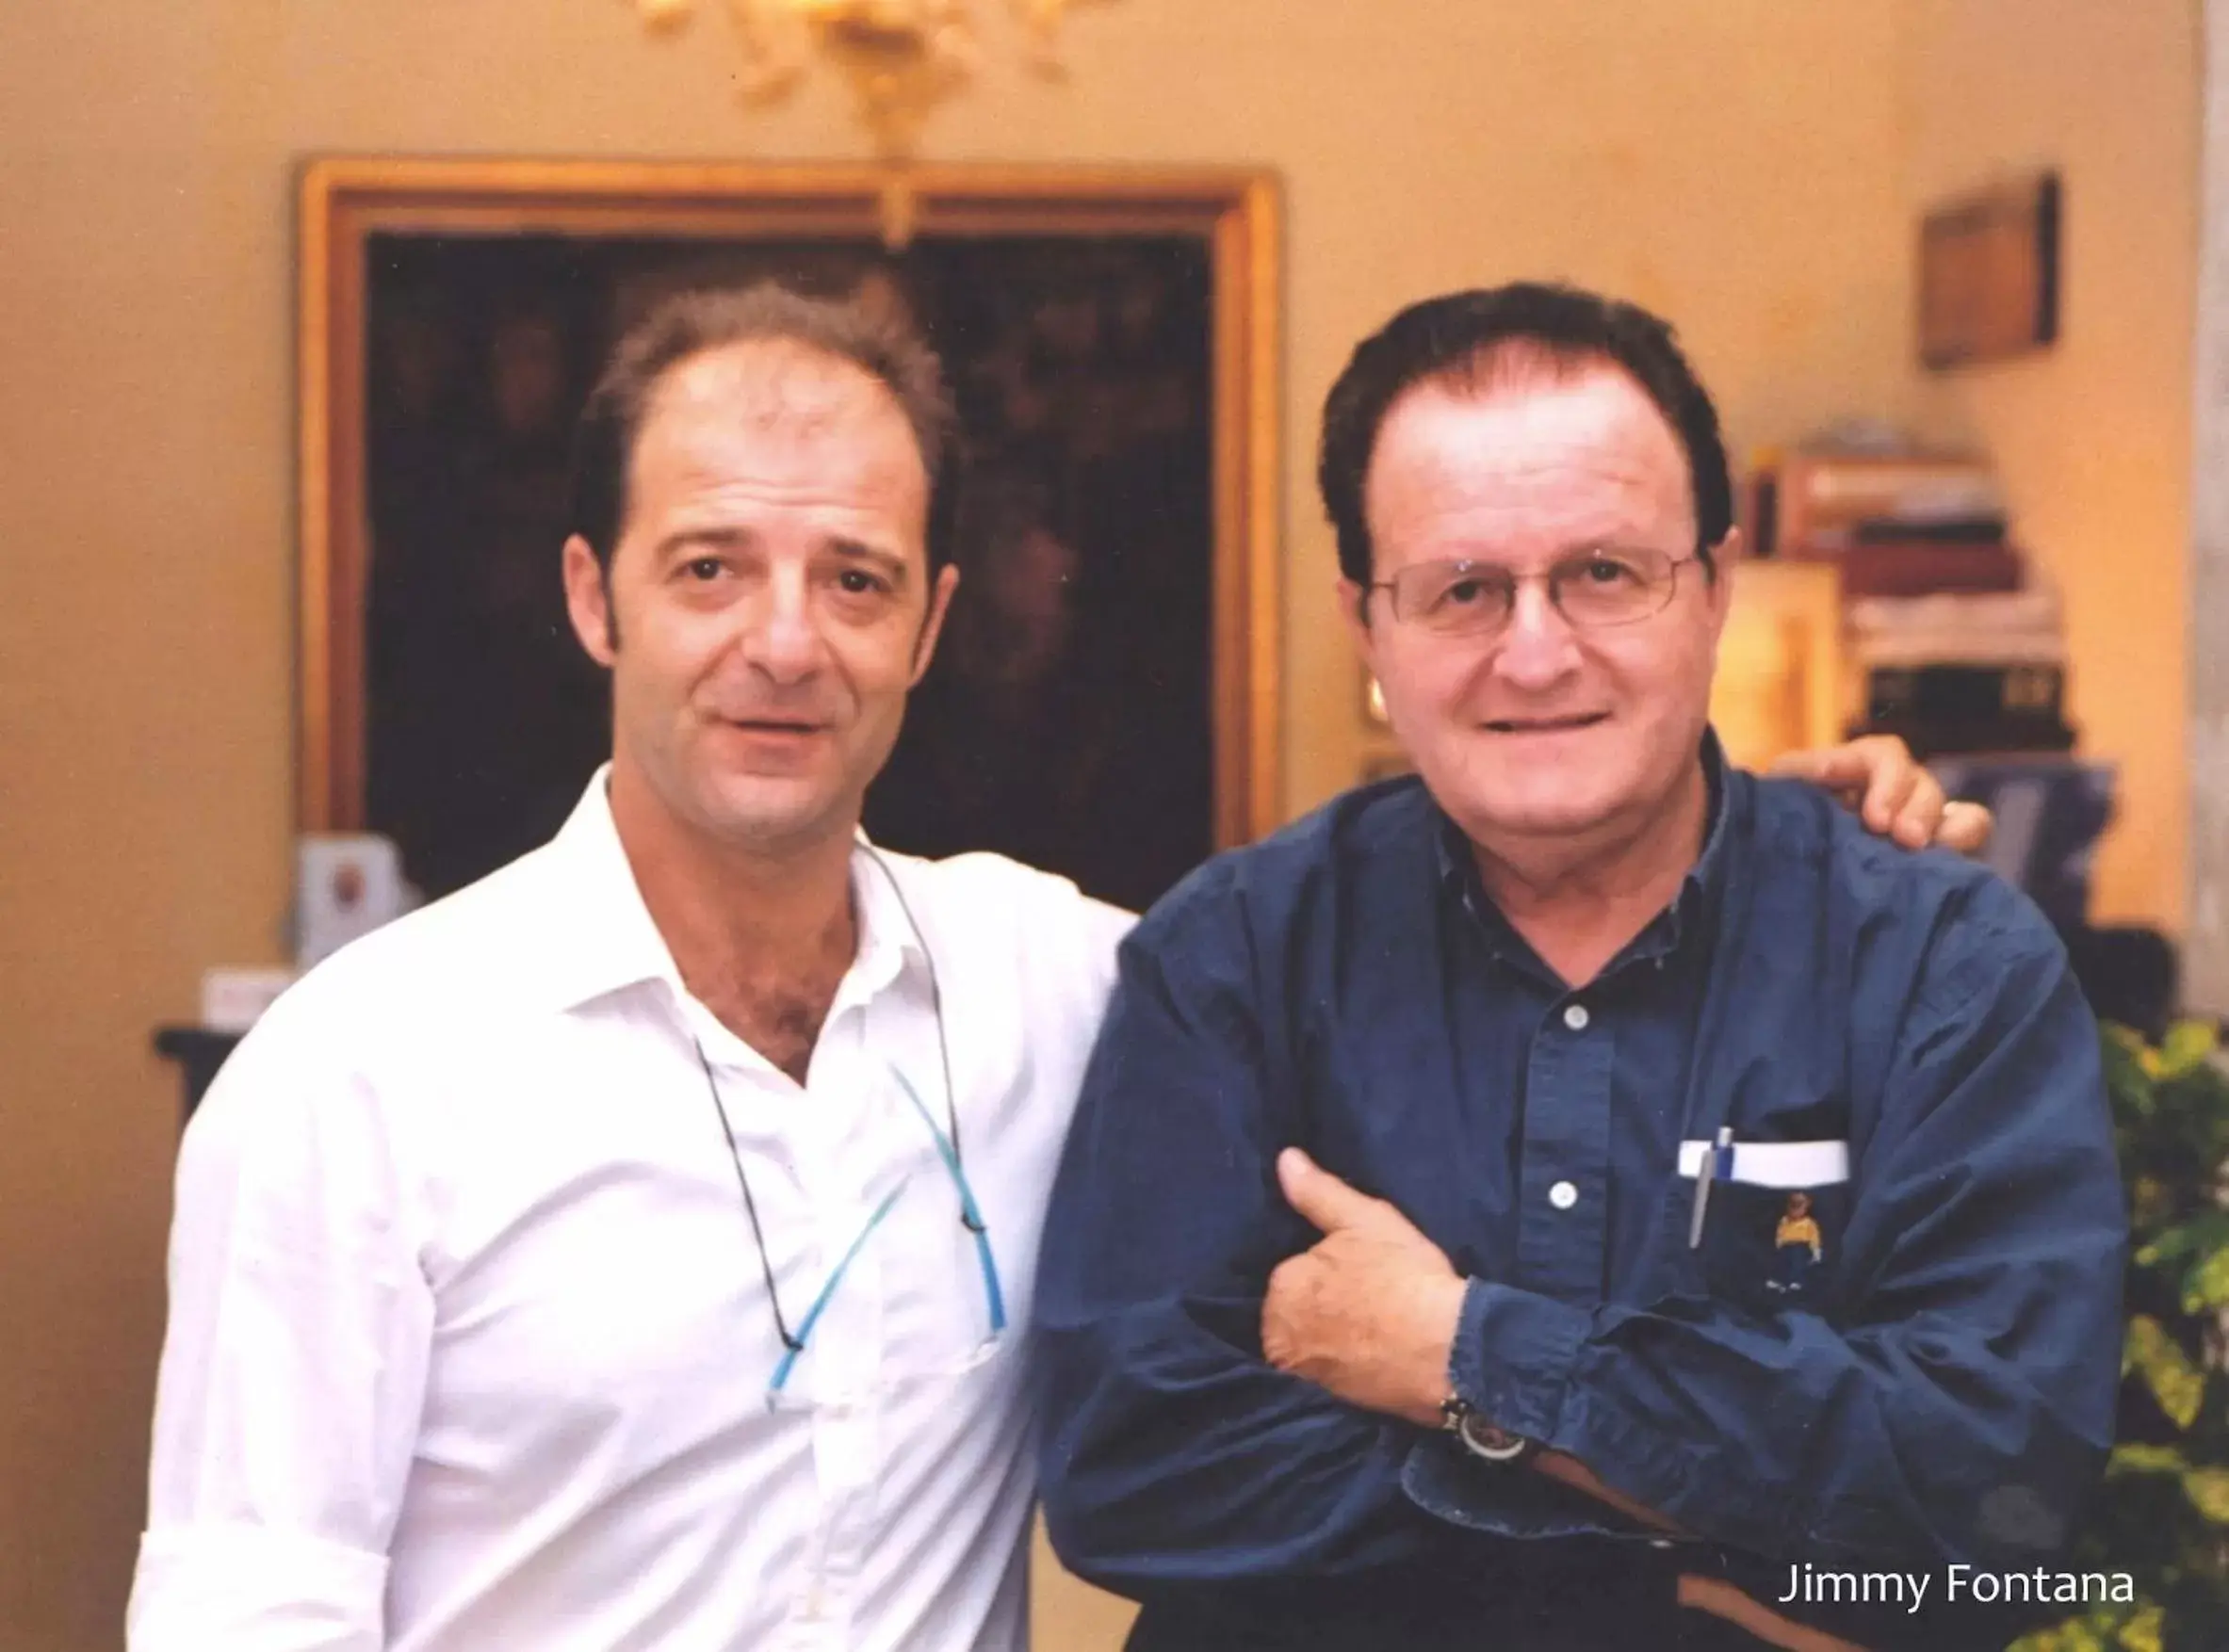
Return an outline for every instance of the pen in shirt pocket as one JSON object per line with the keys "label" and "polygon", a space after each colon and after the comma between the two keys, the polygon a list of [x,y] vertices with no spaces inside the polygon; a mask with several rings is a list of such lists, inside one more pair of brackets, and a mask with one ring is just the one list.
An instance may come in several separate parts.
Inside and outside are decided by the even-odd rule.
{"label": "pen in shirt pocket", "polygon": [[1703,1156],[1697,1174],[1690,1226],[1689,1245],[1691,1250],[1700,1248],[1703,1236],[1713,1181],[1722,1176],[1731,1179],[1734,1132],[1731,1126],[1722,1126],[1717,1131],[1715,1142]]}

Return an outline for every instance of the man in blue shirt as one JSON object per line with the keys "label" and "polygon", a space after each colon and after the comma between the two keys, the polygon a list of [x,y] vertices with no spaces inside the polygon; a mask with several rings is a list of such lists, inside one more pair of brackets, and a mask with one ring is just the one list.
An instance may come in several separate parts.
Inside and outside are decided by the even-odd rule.
{"label": "man in blue shirt", "polygon": [[1326,404],[1319,478],[1339,540],[1344,609],[1418,776],[1353,792],[1268,841],[1211,862],[1160,904],[1130,938],[1046,1225],[1037,1320],[1048,1388],[1041,1481],[1054,1547],[1078,1573],[1144,1603],[1132,1647],[1525,1648],[2003,1644],[1975,1581],[2049,1565],[2109,1447],[2125,1230],[2092,1021],[2054,933],[2024,898],[1969,864],[1881,843],[1813,789],[1731,769],[1706,727],[1710,684],[1738,546],[1716,413],[1659,319],[1570,288],[1520,285],[1419,303],[1359,348]]}

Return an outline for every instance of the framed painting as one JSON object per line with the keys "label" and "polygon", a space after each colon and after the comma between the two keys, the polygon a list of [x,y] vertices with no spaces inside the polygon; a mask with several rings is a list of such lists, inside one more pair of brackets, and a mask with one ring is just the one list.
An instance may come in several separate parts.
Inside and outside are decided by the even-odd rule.
{"label": "framed painting", "polygon": [[2059,249],[2062,211],[2060,182],[2056,172],[1947,202],[1924,216],[1920,232],[1918,296],[1919,351],[1924,366],[1935,370],[2004,358],[2048,346],[2056,340],[2059,325]]}
{"label": "framed painting", "polygon": [[303,831],[377,831],[397,840],[410,882],[431,897],[460,886],[548,835],[610,747],[608,688],[569,632],[559,576],[571,426],[608,349],[631,320],[673,291],[768,281],[902,307],[942,355],[960,410],[968,469],[954,611],[890,764],[869,796],[867,827],[893,848],[936,854],[991,848],[1068,875],[1100,897],[1142,906],[1211,851],[1268,831],[1278,821],[1278,199],[1261,171],[919,167],[904,173],[909,238],[887,244],[889,173],[869,167],[323,159],[305,168],[300,196],[300,817]]}

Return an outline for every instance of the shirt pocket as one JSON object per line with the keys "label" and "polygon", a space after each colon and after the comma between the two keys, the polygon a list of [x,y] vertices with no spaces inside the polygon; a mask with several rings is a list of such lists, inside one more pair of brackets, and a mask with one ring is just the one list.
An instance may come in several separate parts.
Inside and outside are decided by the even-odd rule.
{"label": "shirt pocket", "polygon": [[1850,1204],[1846,1148],[1839,1142],[1762,1144],[1762,1155],[1752,1148],[1753,1168],[1736,1159],[1733,1176],[1714,1179],[1708,1193],[1700,1252],[1709,1294],[1765,1315],[1795,1311],[1824,1312],[1833,1286]]}

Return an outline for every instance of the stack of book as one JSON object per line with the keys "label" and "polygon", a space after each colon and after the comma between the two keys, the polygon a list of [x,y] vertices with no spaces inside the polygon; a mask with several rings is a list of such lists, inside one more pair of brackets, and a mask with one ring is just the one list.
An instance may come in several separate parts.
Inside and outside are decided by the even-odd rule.
{"label": "stack of book", "polygon": [[1833,562],[1839,569],[1856,710],[1852,732],[1898,734],[1918,754],[2066,752],[2076,737],[2064,718],[2065,648],[2057,593],[2031,574],[2027,559],[2010,538],[2004,499],[1989,465],[1977,460],[1909,454],[1799,453],[1757,477],[1749,512],[1758,555]]}
{"label": "stack of book", "polygon": [[2044,585],[2003,593],[1939,593],[1910,597],[1865,597],[1846,604],[1846,617],[1860,688],[1858,725],[1865,731],[1897,733],[1923,757],[1944,753],[2031,753],[2069,752],[2076,737],[2064,716],[2065,649],[2056,592]]}

